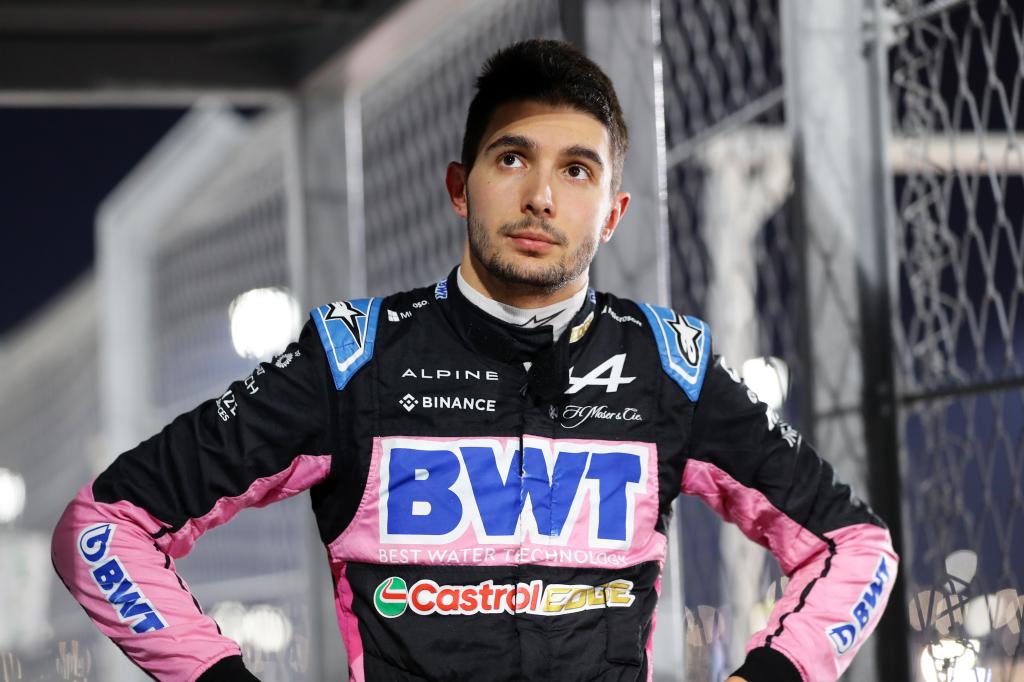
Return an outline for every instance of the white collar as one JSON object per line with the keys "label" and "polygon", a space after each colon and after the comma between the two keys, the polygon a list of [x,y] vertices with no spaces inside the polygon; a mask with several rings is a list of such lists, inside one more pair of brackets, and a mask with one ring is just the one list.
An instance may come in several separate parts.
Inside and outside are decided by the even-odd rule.
{"label": "white collar", "polygon": [[468,283],[461,273],[461,265],[457,271],[457,284],[461,293],[474,305],[496,318],[512,325],[527,328],[548,325],[552,326],[553,337],[556,341],[567,328],[571,320],[584,304],[589,289],[586,285],[570,298],[550,305],[538,308],[520,308],[502,303],[486,296]]}

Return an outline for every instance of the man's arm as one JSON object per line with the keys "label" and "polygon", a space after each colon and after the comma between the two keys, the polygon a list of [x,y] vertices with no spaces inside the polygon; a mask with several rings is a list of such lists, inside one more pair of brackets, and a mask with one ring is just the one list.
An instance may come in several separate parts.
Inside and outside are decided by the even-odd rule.
{"label": "man's arm", "polygon": [[716,358],[711,359],[695,409],[689,456],[683,478],[683,492],[700,496],[726,520],[736,524],[746,536],[772,551],[790,581],[764,629],[753,636],[748,646],[746,660],[734,678],[751,682],[824,682],[837,679],[874,628],[891,591],[898,563],[885,525],[842,484],[835,480],[833,468],[818,456],[794,429],[783,422]]}
{"label": "man's arm", "polygon": [[330,470],[330,455],[323,440],[335,393],[315,327],[307,323],[298,342],[271,363],[261,363],[248,378],[233,383],[224,394],[175,419],[162,432],[125,453],[77,495],[64,512],[53,534],[52,561],[63,582],[103,633],[149,674],[160,680],[231,680],[254,679],[242,666],[237,644],[221,635],[215,622],[205,615],[176,572],[173,560],[187,554],[200,534],[226,522],[242,508],[269,504],[293,495],[323,480]]}

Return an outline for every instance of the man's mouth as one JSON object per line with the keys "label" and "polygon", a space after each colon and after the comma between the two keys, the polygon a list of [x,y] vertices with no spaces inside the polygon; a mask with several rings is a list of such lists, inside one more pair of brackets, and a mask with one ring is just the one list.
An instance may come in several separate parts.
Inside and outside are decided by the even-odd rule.
{"label": "man's mouth", "polygon": [[542,233],[527,231],[520,231],[508,235],[511,240],[522,250],[540,253],[549,251],[557,242],[550,237]]}
{"label": "man's mouth", "polygon": [[556,240],[542,232],[526,231],[518,231],[509,235],[512,239],[554,244],[558,243]]}

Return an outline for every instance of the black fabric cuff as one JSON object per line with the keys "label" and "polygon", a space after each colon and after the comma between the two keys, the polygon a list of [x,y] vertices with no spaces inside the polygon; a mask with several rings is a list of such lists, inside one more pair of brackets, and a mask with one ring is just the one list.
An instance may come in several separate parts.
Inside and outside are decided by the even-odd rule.
{"label": "black fabric cuff", "polygon": [[732,674],[751,682],[803,682],[802,676],[794,665],[785,655],[774,649],[767,647],[754,648],[749,652],[743,665]]}
{"label": "black fabric cuff", "polygon": [[257,678],[245,668],[241,656],[236,655],[223,658],[213,665],[197,678],[197,682],[249,682],[254,681],[259,682]]}

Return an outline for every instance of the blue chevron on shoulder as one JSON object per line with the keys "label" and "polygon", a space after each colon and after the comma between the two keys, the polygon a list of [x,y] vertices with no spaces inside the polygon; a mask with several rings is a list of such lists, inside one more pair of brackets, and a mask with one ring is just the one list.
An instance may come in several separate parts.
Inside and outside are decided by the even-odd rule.
{"label": "blue chevron on shoulder", "polygon": [[313,309],[310,314],[316,326],[329,361],[337,389],[341,391],[356,372],[372,358],[379,311],[381,302],[379,298],[370,298],[335,302]]}
{"label": "blue chevron on shoulder", "polygon": [[698,318],[678,315],[673,309],[643,303],[641,307],[650,324],[658,347],[663,369],[684,391],[691,400],[695,402],[699,396],[709,360],[710,350],[710,330],[707,324]]}

